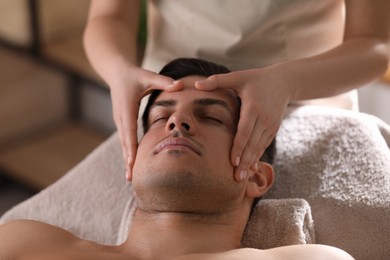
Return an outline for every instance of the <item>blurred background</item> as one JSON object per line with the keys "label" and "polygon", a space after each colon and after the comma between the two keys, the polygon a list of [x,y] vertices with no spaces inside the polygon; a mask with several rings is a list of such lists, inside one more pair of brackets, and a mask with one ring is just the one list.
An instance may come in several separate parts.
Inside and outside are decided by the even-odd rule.
{"label": "blurred background", "polygon": [[71,0],[63,1],[41,0],[0,0],[0,215],[15,204],[25,199],[51,184],[72,168],[116,130],[112,118],[111,102],[108,89],[90,67],[82,46],[82,34],[85,26],[90,0]]}
{"label": "blurred background", "polygon": [[[8,209],[38,192],[57,180],[73,167],[115,131],[112,115],[111,103],[108,89],[89,65],[82,46],[82,36],[88,12],[89,0],[69,0],[65,1],[41,0],[0,0],[0,216]],[[359,105],[361,111],[375,115],[390,124],[390,72],[385,78],[359,89]],[[146,36],[145,21],[145,2],[143,2],[143,12],[139,37],[141,59]]]}

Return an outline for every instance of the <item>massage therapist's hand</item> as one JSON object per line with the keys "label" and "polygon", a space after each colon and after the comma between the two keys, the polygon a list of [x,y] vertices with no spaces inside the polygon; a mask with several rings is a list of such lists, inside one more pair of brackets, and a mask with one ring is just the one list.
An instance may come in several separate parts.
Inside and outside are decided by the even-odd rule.
{"label": "massage therapist's hand", "polygon": [[255,69],[233,72],[226,74],[213,75],[202,81],[198,81],[195,85],[197,89],[204,90],[212,90],[218,88],[228,88],[234,90],[241,100],[241,106],[239,122],[231,153],[231,162],[236,168],[234,177],[238,181],[244,179],[250,166],[254,164],[262,155],[275,136],[278,130],[290,99],[290,94],[285,83],[281,79],[280,71],[276,71],[272,66],[271,68]]}
{"label": "massage therapist's hand", "polygon": [[137,122],[139,107],[142,98],[154,89],[159,89],[169,91],[176,91],[182,88],[182,83],[176,82],[171,78],[159,75],[153,72],[136,67],[130,67],[129,67],[116,74],[115,79],[110,82],[111,97],[113,106],[113,115],[116,126],[118,130],[123,156],[126,166],[126,178],[130,181],[132,177],[132,169],[135,160],[138,142],[137,139]]}

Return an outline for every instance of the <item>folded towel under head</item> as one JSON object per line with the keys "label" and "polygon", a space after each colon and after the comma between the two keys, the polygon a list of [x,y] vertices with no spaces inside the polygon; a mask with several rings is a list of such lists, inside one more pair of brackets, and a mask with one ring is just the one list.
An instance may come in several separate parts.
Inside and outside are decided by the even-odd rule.
{"label": "folded towel under head", "polygon": [[301,244],[308,244],[315,243],[315,234],[314,225],[311,213],[311,208],[305,199],[261,199],[254,208],[246,228],[242,241],[242,246],[246,247],[262,249],[275,248],[273,247]]}

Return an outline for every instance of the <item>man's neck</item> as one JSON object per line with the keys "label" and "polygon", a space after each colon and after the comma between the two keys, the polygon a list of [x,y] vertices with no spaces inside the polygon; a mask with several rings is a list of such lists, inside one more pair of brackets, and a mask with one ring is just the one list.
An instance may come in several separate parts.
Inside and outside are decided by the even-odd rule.
{"label": "man's neck", "polygon": [[142,259],[170,259],[174,257],[186,254],[201,253],[212,253],[225,251],[235,249],[240,247],[240,242],[243,230],[241,226],[245,226],[245,218],[238,221],[237,216],[230,215],[238,213],[222,214],[173,213],[169,212],[146,212],[138,209],[134,217],[128,239],[122,247],[123,250]]}

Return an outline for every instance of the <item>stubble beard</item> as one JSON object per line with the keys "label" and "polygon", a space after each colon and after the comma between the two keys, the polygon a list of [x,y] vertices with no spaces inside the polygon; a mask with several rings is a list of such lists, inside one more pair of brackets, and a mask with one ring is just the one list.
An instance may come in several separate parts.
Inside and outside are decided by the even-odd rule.
{"label": "stubble beard", "polygon": [[222,212],[232,205],[237,198],[240,192],[232,190],[224,182],[212,177],[210,171],[204,167],[200,166],[195,169],[190,169],[172,166],[169,170],[157,169],[151,165],[144,167],[144,171],[139,173],[139,177],[133,184],[135,190],[137,195],[137,203],[139,208],[145,211],[176,212],[201,213],[213,213]]}

